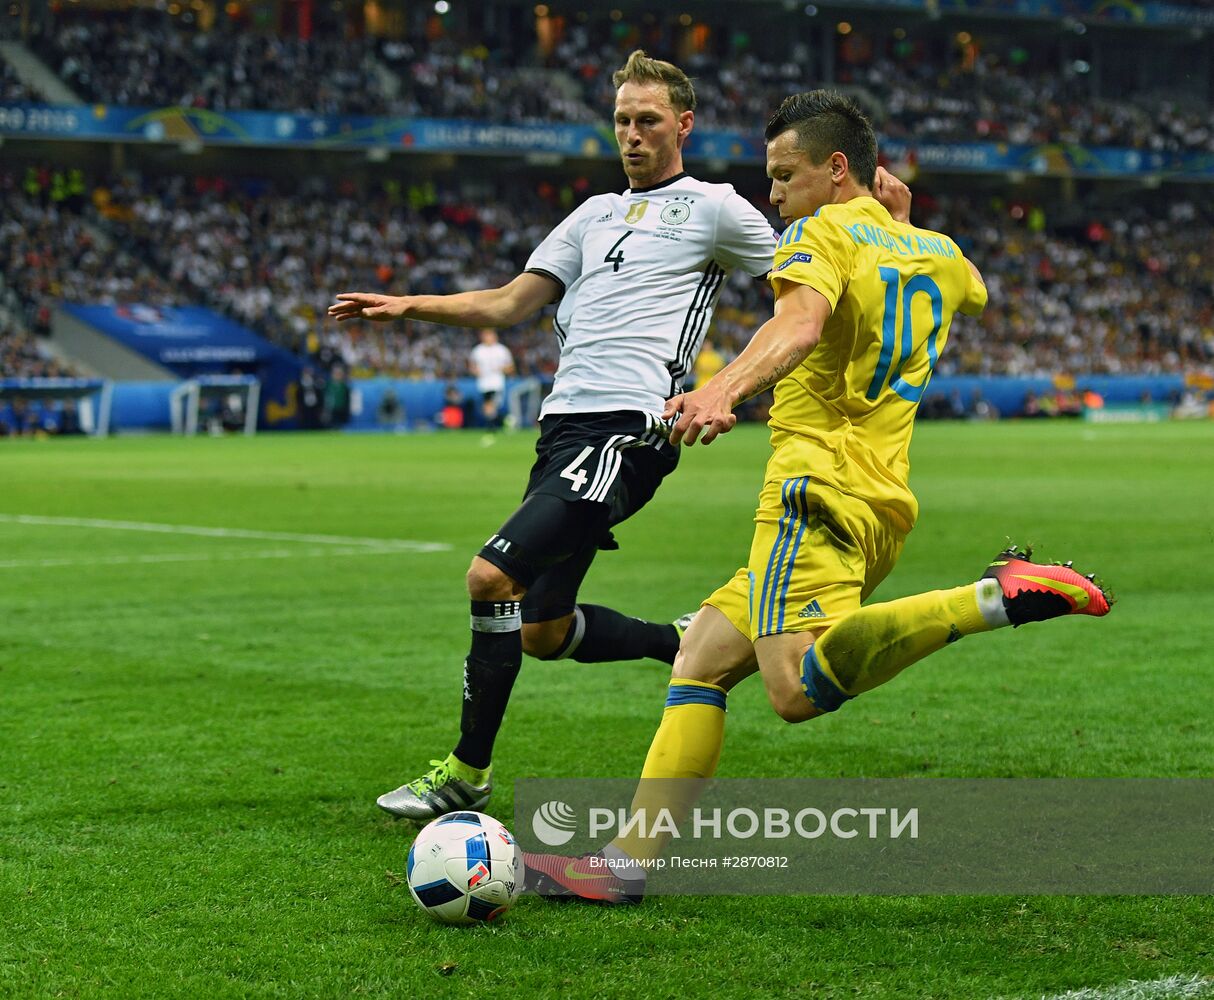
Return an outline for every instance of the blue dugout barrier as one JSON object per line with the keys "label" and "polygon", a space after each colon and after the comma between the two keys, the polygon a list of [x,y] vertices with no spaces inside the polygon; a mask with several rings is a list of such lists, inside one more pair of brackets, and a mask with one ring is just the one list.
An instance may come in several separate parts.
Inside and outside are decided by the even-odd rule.
{"label": "blue dugout barrier", "polygon": [[[937,398],[950,398],[957,392],[962,403],[969,409],[976,391],[1004,417],[1014,417],[1022,413],[1027,395],[1031,393],[1040,396],[1058,392],[1060,387],[1053,377],[967,376],[933,376],[924,395],[924,405]],[[1146,397],[1156,403],[1174,401],[1184,392],[1185,381],[1182,375],[1087,375],[1074,377],[1074,390],[1080,393],[1090,390],[1100,395],[1106,405],[1121,405],[1138,403]]]}
{"label": "blue dugout barrier", "polygon": [[[437,380],[415,381],[382,377],[352,381],[358,404],[345,429],[352,431],[428,430],[436,428],[448,382]],[[951,397],[955,391],[965,405],[970,405],[976,391],[1005,417],[1021,414],[1027,393],[1048,394],[1059,390],[1054,378],[962,376],[937,376],[932,379],[924,398],[924,405],[934,399]],[[112,431],[170,431],[170,396],[177,383],[157,382],[127,382],[114,384],[110,424]],[[1183,375],[1091,375],[1075,377],[1075,389],[1081,393],[1089,389],[1099,394],[1108,406],[1136,404],[1148,399],[1156,404],[1176,401],[1186,388]],[[386,423],[381,417],[380,406],[388,389],[394,391],[403,411],[402,419]],[[460,378],[454,382],[474,415],[479,399],[473,378]],[[511,379],[507,390],[520,381]]]}

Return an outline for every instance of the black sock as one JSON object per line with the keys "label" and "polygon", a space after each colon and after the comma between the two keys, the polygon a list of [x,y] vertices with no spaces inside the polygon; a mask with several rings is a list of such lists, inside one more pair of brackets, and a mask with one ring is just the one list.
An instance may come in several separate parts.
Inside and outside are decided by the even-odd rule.
{"label": "black sock", "polygon": [[[583,604],[577,606],[564,656],[583,663],[604,662],[650,658],[672,665],[679,647],[679,637],[674,625],[650,622],[624,615],[612,609],[600,606]],[[579,625],[583,628],[581,639],[569,649]]]}
{"label": "black sock", "polygon": [[464,665],[464,687],[461,721],[461,738],[455,749],[455,756],[468,766],[480,769],[489,767],[494,744],[522,661],[521,624],[521,606],[519,602],[487,602],[473,601],[471,605],[472,621],[472,646]]}

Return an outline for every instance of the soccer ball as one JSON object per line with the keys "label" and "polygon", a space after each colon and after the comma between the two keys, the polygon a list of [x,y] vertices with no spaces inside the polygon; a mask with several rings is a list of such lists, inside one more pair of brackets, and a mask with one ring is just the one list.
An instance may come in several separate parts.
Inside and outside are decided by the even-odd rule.
{"label": "soccer ball", "polygon": [[514,904],[522,888],[523,870],[521,853],[512,835],[498,820],[478,812],[464,811],[442,816],[429,824],[420,832],[409,851],[407,863],[407,880],[412,896],[424,910],[441,923],[468,924],[495,920]]}

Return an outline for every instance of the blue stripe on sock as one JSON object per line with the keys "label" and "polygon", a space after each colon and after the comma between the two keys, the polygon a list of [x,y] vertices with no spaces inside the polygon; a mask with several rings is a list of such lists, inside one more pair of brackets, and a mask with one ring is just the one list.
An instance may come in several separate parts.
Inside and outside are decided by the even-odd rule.
{"label": "blue stripe on sock", "polygon": [[712,705],[724,710],[726,709],[726,693],[721,690],[693,685],[672,684],[669,688],[666,703],[666,707],[690,704],[703,704]]}
{"label": "blue stripe on sock", "polygon": [[778,603],[779,612],[775,632],[783,632],[787,596],[795,566],[795,561],[805,530],[807,521],[806,514],[806,494],[809,481],[808,477],[803,477],[799,482],[799,504],[793,504],[797,511],[797,528],[791,551],[785,567]]}
{"label": "blue stripe on sock", "polygon": [[814,648],[812,645],[804,656],[802,662],[802,673],[801,677],[803,690],[806,696],[815,707],[824,712],[833,712],[854,696],[846,695],[837,685],[824,674],[818,662]]}

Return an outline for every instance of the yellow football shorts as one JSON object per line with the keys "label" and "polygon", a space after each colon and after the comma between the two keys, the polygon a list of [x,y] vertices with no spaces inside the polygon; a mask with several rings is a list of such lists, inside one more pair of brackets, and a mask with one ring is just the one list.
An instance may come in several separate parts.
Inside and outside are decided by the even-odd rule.
{"label": "yellow football shorts", "polygon": [[856,610],[893,568],[905,541],[905,532],[864,502],[806,476],[791,478],[769,478],[761,491],[749,563],[704,602],[725,614],[739,631],[753,639],[766,635],[826,628]]}

